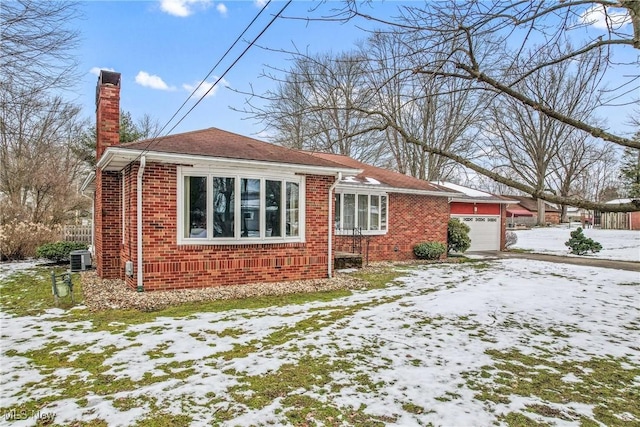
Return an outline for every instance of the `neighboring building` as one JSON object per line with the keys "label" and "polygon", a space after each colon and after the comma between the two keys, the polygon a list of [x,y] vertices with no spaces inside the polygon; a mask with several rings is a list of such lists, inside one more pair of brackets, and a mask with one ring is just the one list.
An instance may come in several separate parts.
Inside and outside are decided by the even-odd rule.
{"label": "neighboring building", "polygon": [[505,249],[506,239],[507,211],[506,205],[519,203],[515,200],[508,199],[488,193],[448,182],[434,181],[433,183],[461,194],[450,199],[450,218],[456,218],[470,227],[469,235],[471,239],[471,245],[468,251],[497,251]]}
{"label": "neighboring building", "polygon": [[567,206],[566,209],[567,222],[580,222],[583,226],[587,227],[595,225],[593,211],[581,208],[577,208],[572,206]]}
{"label": "neighboring building", "polygon": [[449,200],[455,193],[420,180],[360,163],[346,157],[292,150],[213,128],[119,145],[120,73],[102,71],[98,79],[97,98],[97,165],[95,173],[82,187],[94,193],[94,261],[99,277],[124,279],[128,285],[141,291],[194,288],[224,285],[331,277],[335,250],[348,250],[349,235],[357,228],[368,239],[369,260],[394,260],[413,259],[413,245],[425,241],[446,242]]}
{"label": "neighboring building", "polygon": [[[640,230],[640,211],[636,211],[632,212],[600,212],[600,227],[604,229]],[[606,204],[618,204],[631,203],[632,199],[616,199],[606,202]]]}
{"label": "neighboring building", "polygon": [[[518,201],[516,205],[511,204],[507,205],[507,222],[510,227],[520,225],[532,226],[537,224],[538,218],[538,200],[531,197],[507,195],[503,197]],[[545,202],[545,224],[560,224],[560,219],[561,211],[557,208],[550,204]]]}

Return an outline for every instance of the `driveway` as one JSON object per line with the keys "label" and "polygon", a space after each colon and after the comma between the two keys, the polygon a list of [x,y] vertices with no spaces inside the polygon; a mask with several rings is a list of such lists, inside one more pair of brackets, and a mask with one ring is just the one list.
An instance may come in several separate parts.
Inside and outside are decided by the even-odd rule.
{"label": "driveway", "polygon": [[471,257],[478,256],[490,259],[526,259],[549,262],[575,265],[588,266],[611,269],[640,272],[640,263],[632,261],[609,260],[600,258],[563,256],[555,255],[533,253],[513,252],[506,251],[504,252],[477,252],[465,254]]}

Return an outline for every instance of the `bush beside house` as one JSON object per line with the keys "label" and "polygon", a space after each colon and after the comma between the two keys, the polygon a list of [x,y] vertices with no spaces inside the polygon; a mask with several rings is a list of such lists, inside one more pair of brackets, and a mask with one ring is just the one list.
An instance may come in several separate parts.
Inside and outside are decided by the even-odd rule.
{"label": "bush beside house", "polygon": [[456,218],[451,218],[448,223],[447,248],[448,253],[452,251],[460,253],[464,253],[471,245],[471,240],[469,236],[470,228],[467,224],[465,224]]}
{"label": "bush beside house", "polygon": [[446,251],[446,247],[443,243],[439,242],[425,242],[419,244],[414,247],[414,253],[418,259],[434,260],[439,259]]}

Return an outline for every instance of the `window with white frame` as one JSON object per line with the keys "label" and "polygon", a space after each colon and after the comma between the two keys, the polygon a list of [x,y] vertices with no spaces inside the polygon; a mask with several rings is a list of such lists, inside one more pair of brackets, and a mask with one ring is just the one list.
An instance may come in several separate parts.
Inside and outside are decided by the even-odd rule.
{"label": "window with white frame", "polygon": [[365,234],[385,234],[387,230],[388,222],[387,214],[388,210],[388,196],[385,194],[351,193],[335,193],[335,226],[337,234],[344,233],[350,233],[354,229],[359,229]]}
{"label": "window with white frame", "polygon": [[304,238],[303,216],[304,198],[303,189],[304,177],[293,175],[284,177],[270,176],[254,176],[250,173],[236,173],[204,172],[195,168],[181,168],[179,175],[178,190],[179,207],[178,212],[179,225],[178,238],[180,243],[226,244],[254,242],[301,242]]}

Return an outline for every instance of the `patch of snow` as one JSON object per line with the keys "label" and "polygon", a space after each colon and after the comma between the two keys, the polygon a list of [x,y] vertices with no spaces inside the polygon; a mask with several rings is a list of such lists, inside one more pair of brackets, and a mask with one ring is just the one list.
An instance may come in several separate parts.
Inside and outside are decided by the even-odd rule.
{"label": "patch of snow", "polygon": [[[488,404],[475,398],[477,391],[470,389],[464,375],[497,363],[486,351],[490,349],[537,355],[545,348],[557,362],[589,360],[594,357],[625,357],[630,366],[640,366],[636,340],[625,327],[638,319],[638,286],[620,286],[639,282],[637,272],[516,259],[489,261],[483,269],[471,264],[440,264],[412,269],[387,288],[354,292],[350,296],[325,302],[217,312],[204,312],[181,318],[158,318],[148,323],[131,325],[117,333],[93,330],[90,322],[65,322],[53,315],[14,317],[0,312],[3,337],[0,352],[0,407],[18,406],[38,395],[55,395],[55,382],[39,371],[23,353],[57,343],[63,352],[72,347],[75,353],[111,353],[104,363],[116,378],[141,379],[145,372],[164,377],[169,362],[183,363],[177,369],[193,368],[193,374],[186,378],[171,378],[108,396],[90,396],[88,409],[68,399],[51,402],[41,412],[55,412],[58,425],[80,420],[89,421],[98,417],[109,420],[109,425],[124,425],[151,414],[147,405],[125,412],[114,407],[111,399],[155,396],[159,409],[190,414],[194,425],[210,425],[216,422],[213,413],[219,406],[233,416],[222,425],[285,424],[283,397],[277,397],[255,410],[235,401],[230,389],[243,381],[243,377],[273,373],[286,364],[297,364],[306,357],[351,365],[349,369],[336,368],[325,388],[298,389],[294,392],[340,408],[363,409],[366,414],[396,418],[395,425],[492,425],[503,411],[523,411],[526,404],[541,403],[539,399],[510,396],[510,405]],[[553,407],[592,418],[592,406],[570,403]],[[76,374],[90,382],[92,374],[81,369],[60,369],[55,374],[61,381]],[[245,346],[245,356],[228,359],[222,353]],[[272,340],[274,334],[292,334],[279,345]],[[418,415],[406,409],[406,403],[426,409]],[[301,330],[298,323],[312,320],[317,327]],[[375,388],[363,387],[356,378],[366,377]],[[226,402],[210,407],[211,393]],[[577,379],[567,374],[565,381]],[[544,333],[552,329],[561,333]]]}
{"label": "patch of snow", "polygon": [[30,270],[36,267],[40,260],[28,260],[26,261],[4,262],[0,262],[0,280],[5,279],[14,274],[18,272],[25,272]]}
{"label": "patch of snow", "polygon": [[[591,238],[602,245],[602,250],[594,254],[590,253],[586,256],[594,258],[640,262],[640,231],[630,230],[607,230],[590,228],[583,230],[586,237]],[[529,250],[536,253],[570,256],[568,247],[564,243],[570,239],[570,232],[574,231],[576,227],[569,228],[565,226],[532,228],[528,230],[515,230],[519,241],[512,247],[520,249]]]}
{"label": "patch of snow", "polygon": [[368,184],[379,185],[381,184],[380,181],[379,181],[375,179],[370,177],[366,177],[365,179]]}
{"label": "patch of snow", "polygon": [[465,195],[470,197],[481,198],[485,198],[496,197],[491,194],[483,191],[477,190],[449,182],[441,181],[432,181],[432,183],[439,185],[464,194]]}

